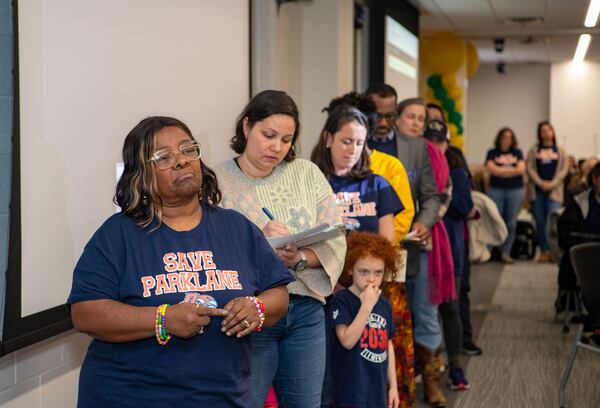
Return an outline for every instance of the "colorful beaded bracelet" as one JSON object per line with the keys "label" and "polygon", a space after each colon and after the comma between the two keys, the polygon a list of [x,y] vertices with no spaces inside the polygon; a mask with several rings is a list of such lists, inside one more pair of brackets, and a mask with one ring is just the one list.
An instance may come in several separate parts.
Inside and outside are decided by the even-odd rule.
{"label": "colorful beaded bracelet", "polygon": [[156,310],[155,327],[155,335],[158,343],[162,346],[166,345],[169,341],[171,339],[171,335],[167,333],[166,318],[166,311],[169,304],[163,304],[158,306]]}
{"label": "colorful beaded bracelet", "polygon": [[259,323],[255,330],[256,332],[260,332],[261,331],[266,318],[266,309],[264,303],[257,297],[251,296],[247,296],[247,298],[251,300],[255,305],[257,309],[259,316]]}

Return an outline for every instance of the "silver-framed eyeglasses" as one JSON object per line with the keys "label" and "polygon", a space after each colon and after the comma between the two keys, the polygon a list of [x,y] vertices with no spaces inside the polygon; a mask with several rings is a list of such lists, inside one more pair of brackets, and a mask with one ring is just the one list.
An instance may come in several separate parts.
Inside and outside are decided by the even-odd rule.
{"label": "silver-framed eyeglasses", "polygon": [[177,162],[180,153],[185,158],[187,162],[198,160],[201,156],[201,148],[199,142],[192,142],[190,143],[185,143],[179,146],[180,152],[174,152],[174,151],[165,149],[156,151],[148,161],[153,161],[160,170],[165,170],[173,167]]}

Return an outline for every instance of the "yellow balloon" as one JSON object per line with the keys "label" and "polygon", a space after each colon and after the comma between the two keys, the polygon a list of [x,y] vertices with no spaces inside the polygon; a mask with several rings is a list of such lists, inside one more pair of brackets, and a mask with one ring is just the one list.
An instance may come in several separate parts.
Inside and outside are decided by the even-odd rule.
{"label": "yellow balloon", "polygon": [[452,73],[453,74],[446,74],[442,75],[442,84],[446,89],[446,90],[450,89],[454,86],[456,85],[456,75]]}
{"label": "yellow balloon", "polygon": [[457,136],[458,134],[458,130],[457,126],[453,123],[449,123],[448,126],[448,128],[450,132],[451,136]]}
{"label": "yellow balloon", "polygon": [[424,66],[428,71],[434,74],[451,74],[456,72],[463,64],[465,57],[465,48],[464,41],[455,34],[451,32],[440,32],[427,39],[422,42],[421,59]]}
{"label": "yellow balloon", "polygon": [[460,112],[462,112],[462,98],[461,100],[460,98],[455,100],[455,111]]}
{"label": "yellow balloon", "polygon": [[461,98],[463,92],[461,88],[458,86],[454,86],[448,89],[448,95],[450,98],[451,99],[455,101]]}
{"label": "yellow balloon", "polygon": [[478,68],[479,64],[478,52],[475,46],[469,41],[466,45],[467,72],[467,78],[471,78],[476,72]]}
{"label": "yellow balloon", "polygon": [[451,137],[450,144],[462,150],[464,149],[464,137],[460,136],[453,136],[455,137]]}
{"label": "yellow balloon", "polygon": [[428,88],[426,92],[426,96],[427,98],[430,102],[434,102],[436,99],[434,95],[434,93],[432,88]]}

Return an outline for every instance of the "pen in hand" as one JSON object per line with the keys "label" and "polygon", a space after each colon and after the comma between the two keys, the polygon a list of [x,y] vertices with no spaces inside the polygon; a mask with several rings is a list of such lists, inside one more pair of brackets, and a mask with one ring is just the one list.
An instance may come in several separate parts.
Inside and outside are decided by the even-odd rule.
{"label": "pen in hand", "polygon": [[262,210],[264,213],[269,219],[269,220],[274,221],[274,217],[273,215],[268,208],[264,207],[262,207]]}

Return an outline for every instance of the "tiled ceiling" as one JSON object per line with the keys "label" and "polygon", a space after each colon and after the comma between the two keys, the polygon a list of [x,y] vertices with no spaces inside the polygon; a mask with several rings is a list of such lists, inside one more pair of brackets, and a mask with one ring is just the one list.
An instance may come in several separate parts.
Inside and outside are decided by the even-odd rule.
{"label": "tiled ceiling", "polygon": [[[600,60],[600,28],[584,28],[584,22],[589,0],[408,0],[421,11],[420,28],[422,34],[443,30],[453,31],[462,37],[472,41],[479,51],[479,56],[482,63],[491,63],[502,62],[509,63],[554,62],[569,60],[574,56],[579,34],[592,33],[592,39],[586,59]],[[503,38],[505,41],[503,53],[497,53],[494,48],[494,38]],[[524,23],[514,23],[512,19],[539,17],[539,22]]]}

